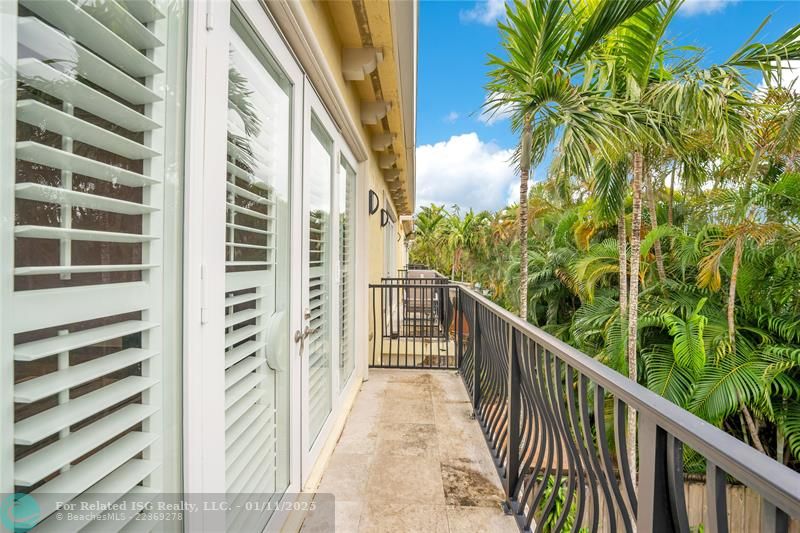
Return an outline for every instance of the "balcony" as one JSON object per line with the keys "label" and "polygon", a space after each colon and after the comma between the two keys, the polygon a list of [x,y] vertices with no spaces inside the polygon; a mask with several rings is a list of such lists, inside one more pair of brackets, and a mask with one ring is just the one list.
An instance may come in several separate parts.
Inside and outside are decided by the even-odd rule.
{"label": "balcony", "polygon": [[[370,287],[372,332],[369,377],[356,401],[318,490],[335,494],[337,530],[454,531],[462,530],[627,531],[792,531],[800,531],[800,475],[591,358],[516,317],[469,288],[437,275],[421,275],[412,271]],[[631,409],[637,413],[636,436],[638,453],[632,464],[625,439]],[[313,516],[306,521],[305,530],[316,531]]]}
{"label": "balcony", "polygon": [[[504,493],[480,429],[471,416],[471,405],[462,381],[455,371],[373,369],[363,386],[328,465],[317,492],[335,494],[335,531],[480,531],[515,532],[517,528],[513,517],[503,514]],[[306,522],[304,531],[331,531],[330,524],[316,522],[312,519]]]}

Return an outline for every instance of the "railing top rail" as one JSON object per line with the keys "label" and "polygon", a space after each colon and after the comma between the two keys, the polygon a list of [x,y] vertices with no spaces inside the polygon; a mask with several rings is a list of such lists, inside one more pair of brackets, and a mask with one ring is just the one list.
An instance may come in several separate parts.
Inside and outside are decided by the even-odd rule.
{"label": "railing top rail", "polygon": [[456,283],[462,290],[494,314],[586,376],[612,394],[655,421],[658,425],[738,480],[758,491],[767,499],[793,516],[800,516],[800,474],[759,452],[752,447],[610,368],[508,311],[464,284]]}
{"label": "railing top rail", "polygon": [[425,284],[405,283],[402,282],[398,283],[377,283],[368,285],[369,288],[391,288],[395,289],[399,288],[422,289],[428,289],[437,290],[445,288],[450,289],[459,289],[463,288],[459,285],[448,281],[449,282]]}
{"label": "railing top rail", "polygon": [[394,280],[411,281],[428,280],[445,281],[449,281],[448,278],[441,277],[435,276],[437,277],[415,277],[393,276],[384,276],[380,279],[387,280]]}

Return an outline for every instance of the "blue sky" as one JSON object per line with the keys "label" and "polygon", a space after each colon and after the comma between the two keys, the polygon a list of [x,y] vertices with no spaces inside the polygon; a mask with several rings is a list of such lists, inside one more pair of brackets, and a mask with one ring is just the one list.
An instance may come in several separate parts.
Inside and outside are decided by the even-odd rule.
{"label": "blue sky", "polygon": [[[516,142],[507,119],[487,120],[480,108],[484,100],[488,53],[501,54],[496,20],[503,12],[503,0],[475,1],[421,0],[419,18],[419,59],[417,137],[417,206],[432,203],[458,204],[465,208],[498,209],[517,196],[518,184],[507,160]],[[687,0],[669,30],[668,37],[678,44],[694,45],[707,49],[703,64],[721,63],[748,38],[766,16],[773,14],[772,19],[759,36],[762,41],[772,40],[800,21],[800,1],[736,0]],[[541,167],[535,171],[535,179],[543,179],[545,169]]]}

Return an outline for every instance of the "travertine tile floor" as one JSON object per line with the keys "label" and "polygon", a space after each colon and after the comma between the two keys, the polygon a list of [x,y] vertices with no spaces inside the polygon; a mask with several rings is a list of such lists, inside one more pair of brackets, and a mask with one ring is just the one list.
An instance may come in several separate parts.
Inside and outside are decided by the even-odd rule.
{"label": "travertine tile floor", "polygon": [[[460,377],[453,371],[383,370],[371,369],[353,408],[317,492],[335,494],[335,531],[340,532],[518,532],[513,518],[504,514],[501,507],[502,489],[478,423],[470,418],[470,403]],[[329,522],[311,514],[302,526],[304,532],[331,531]]]}

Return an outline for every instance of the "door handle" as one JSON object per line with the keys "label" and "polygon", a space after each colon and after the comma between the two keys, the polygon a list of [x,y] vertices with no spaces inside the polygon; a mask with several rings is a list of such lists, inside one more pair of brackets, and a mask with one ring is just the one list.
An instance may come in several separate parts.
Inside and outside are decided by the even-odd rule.
{"label": "door handle", "polygon": [[294,339],[295,343],[302,343],[303,340],[308,337],[311,332],[309,326],[306,326],[304,330],[301,333],[301,330],[296,330],[295,334],[294,335]]}

